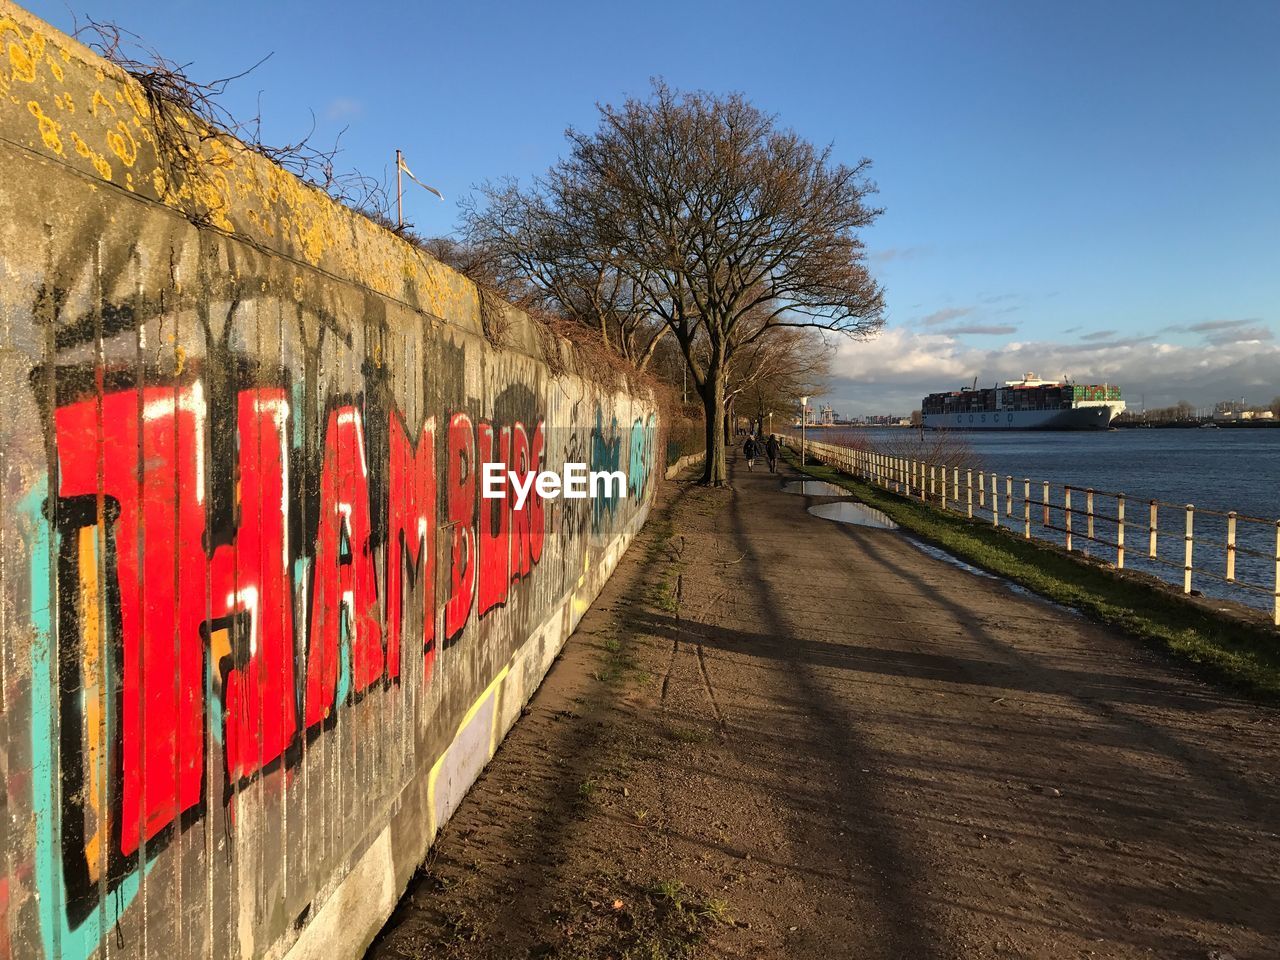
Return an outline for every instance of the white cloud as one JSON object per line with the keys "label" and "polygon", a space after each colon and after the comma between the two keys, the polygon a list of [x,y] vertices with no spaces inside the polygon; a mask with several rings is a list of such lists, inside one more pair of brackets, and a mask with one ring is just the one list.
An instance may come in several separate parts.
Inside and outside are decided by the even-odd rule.
{"label": "white cloud", "polygon": [[328,120],[339,120],[356,117],[363,113],[364,105],[360,100],[349,97],[340,97],[331,101],[325,108],[324,114]]}
{"label": "white cloud", "polygon": [[965,344],[953,332],[890,327],[872,342],[840,342],[833,365],[832,385],[827,395],[842,414],[905,413],[917,407],[925,394],[971,383],[976,376],[981,386],[1016,378],[1029,371],[1051,378],[1067,375],[1077,381],[1118,384],[1135,407],[1142,397],[1148,407],[1166,406],[1184,400],[1202,406],[1230,397],[1244,396],[1251,402],[1265,402],[1280,394],[1280,348],[1266,325],[1247,326],[1247,322],[1203,329],[1204,343],[1173,343],[1166,335],[1130,337],[1081,342],[1019,340],[994,349]]}

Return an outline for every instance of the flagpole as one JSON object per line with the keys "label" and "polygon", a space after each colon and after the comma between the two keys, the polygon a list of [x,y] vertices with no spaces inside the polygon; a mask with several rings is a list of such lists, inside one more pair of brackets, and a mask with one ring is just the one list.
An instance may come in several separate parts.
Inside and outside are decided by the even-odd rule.
{"label": "flagpole", "polygon": [[396,149],[396,156],[397,184],[397,228],[403,228],[404,223],[403,219],[402,196],[402,154],[400,149]]}

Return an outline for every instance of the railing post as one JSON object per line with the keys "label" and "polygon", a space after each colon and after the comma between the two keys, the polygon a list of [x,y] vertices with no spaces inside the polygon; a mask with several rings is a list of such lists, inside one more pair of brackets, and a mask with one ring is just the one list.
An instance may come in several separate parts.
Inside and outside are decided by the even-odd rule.
{"label": "railing post", "polygon": [[1067,552],[1072,552],[1072,523],[1071,500],[1071,486],[1064,486],[1065,543]]}
{"label": "railing post", "polygon": [[944,512],[947,508],[948,492],[948,484],[947,469],[944,463],[941,469],[941,507]]}
{"label": "railing post", "polygon": [[1006,475],[1006,508],[1005,513],[1006,517],[1012,517],[1013,495],[1013,479],[1011,475]]}
{"label": "railing post", "polygon": [[1047,529],[1050,524],[1050,485],[1048,481],[1043,481],[1042,509],[1042,526]]}
{"label": "railing post", "polygon": [[979,500],[979,509],[985,509],[986,505],[986,476],[985,471],[979,471],[978,478]]}
{"label": "railing post", "polygon": [[973,472],[970,467],[967,471],[967,514],[969,519],[973,519]]}
{"label": "railing post", "polygon": [[993,474],[991,480],[992,491],[991,502],[991,513],[993,526],[999,527],[1000,501],[997,483],[997,477]]}
{"label": "railing post", "polygon": [[1226,581],[1235,581],[1236,543],[1236,536],[1237,514],[1234,510],[1228,513],[1226,555]]}
{"label": "railing post", "polygon": [[1194,509],[1193,504],[1187,504],[1186,509],[1184,563],[1184,594],[1190,594],[1192,590],[1193,546],[1194,541],[1193,537]]}
{"label": "railing post", "polygon": [[1092,488],[1088,488],[1086,492],[1087,537],[1087,540],[1091,543],[1095,542],[1094,512],[1094,492]]}
{"label": "railing post", "polygon": [[959,469],[957,465],[956,467],[953,467],[953,500],[958,502],[960,498],[959,495]]}
{"label": "railing post", "polygon": [[929,492],[930,496],[936,499],[937,495],[936,472],[936,465],[930,464],[929,467]]}
{"label": "railing post", "polygon": [[1122,493],[1117,495],[1117,552],[1116,565],[1117,569],[1123,569],[1125,556],[1124,540],[1125,528],[1125,497]]}
{"label": "railing post", "polygon": [[1280,627],[1280,519],[1276,523],[1276,534],[1274,584],[1273,624]]}
{"label": "railing post", "polygon": [[1030,482],[1029,478],[1024,478],[1024,538],[1031,539],[1030,500],[1029,502],[1030,490]]}
{"label": "railing post", "polygon": [[1149,557],[1154,559],[1158,557],[1158,501],[1152,500],[1149,507]]}

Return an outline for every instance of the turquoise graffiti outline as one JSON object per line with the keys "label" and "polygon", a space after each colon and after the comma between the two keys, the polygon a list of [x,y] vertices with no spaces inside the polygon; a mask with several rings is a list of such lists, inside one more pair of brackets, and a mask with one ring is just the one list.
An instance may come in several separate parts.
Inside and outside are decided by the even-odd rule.
{"label": "turquoise graffiti outline", "polygon": [[[55,745],[60,741],[53,724],[52,693],[53,634],[49,574],[53,546],[50,536],[50,523],[44,518],[42,506],[47,496],[47,485],[42,479],[17,505],[18,511],[30,520],[35,534],[30,557],[31,619],[35,634],[32,650],[32,698],[31,721],[32,751],[32,793],[36,827],[36,872],[41,932],[46,956],[85,960],[98,949],[106,931],[116,924],[139,892],[142,871],[135,870],[122,880],[102,910],[93,910],[82,924],[73,929],[66,924],[66,889],[60,850],[60,796],[55,784]],[[149,873],[155,861],[147,861],[144,870]]]}

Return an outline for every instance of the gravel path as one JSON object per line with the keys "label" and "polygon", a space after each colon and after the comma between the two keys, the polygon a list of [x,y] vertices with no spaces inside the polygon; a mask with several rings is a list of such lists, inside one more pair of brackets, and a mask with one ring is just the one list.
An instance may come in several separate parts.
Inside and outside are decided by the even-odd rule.
{"label": "gravel path", "polygon": [[1142,647],[1065,611],[928,555],[897,532],[840,524],[806,514],[816,499],[781,492],[781,478],[737,463],[732,491],[668,483],[649,523],[490,766],[449,824],[370,957],[693,957],[902,958],[1043,957],[1280,958],[1280,715],[1206,686]]}

